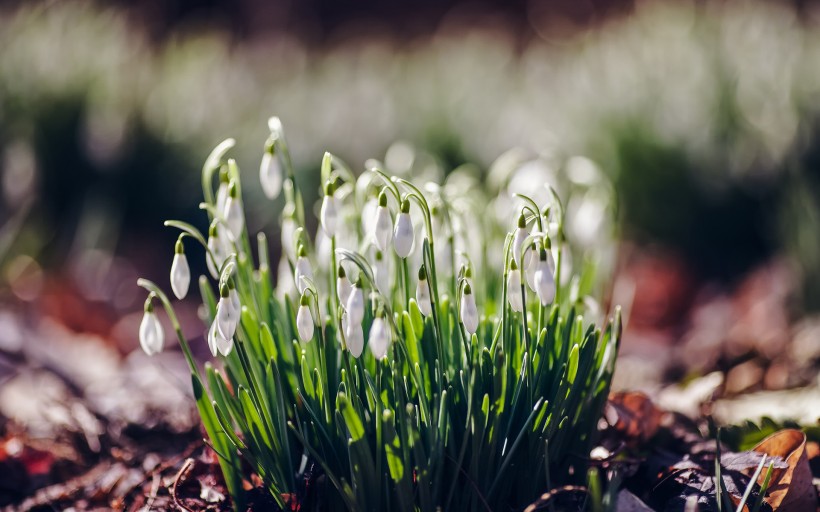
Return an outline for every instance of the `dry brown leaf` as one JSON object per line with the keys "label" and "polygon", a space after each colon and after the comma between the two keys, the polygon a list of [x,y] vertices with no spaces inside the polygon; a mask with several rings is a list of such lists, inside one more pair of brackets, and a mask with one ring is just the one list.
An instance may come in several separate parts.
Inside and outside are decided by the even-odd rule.
{"label": "dry brown leaf", "polygon": [[610,395],[605,411],[605,417],[610,426],[622,433],[629,443],[642,443],[652,438],[658,431],[664,412],[655,406],[648,396],[640,392],[618,392]]}
{"label": "dry brown leaf", "polygon": [[[804,511],[815,510],[817,505],[812,482],[812,476],[806,451],[806,435],[801,431],[794,429],[785,429],[771,435],[759,443],[753,450],[767,455],[782,457],[789,467],[781,469],[776,467],[773,471],[766,501],[774,511]],[[765,474],[760,474],[759,483],[763,481]]]}

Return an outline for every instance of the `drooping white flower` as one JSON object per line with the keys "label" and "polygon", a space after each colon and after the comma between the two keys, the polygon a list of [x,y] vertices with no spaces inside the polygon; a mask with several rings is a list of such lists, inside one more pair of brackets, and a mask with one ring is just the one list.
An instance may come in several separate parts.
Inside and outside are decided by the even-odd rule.
{"label": "drooping white flower", "polygon": [[233,240],[238,240],[241,236],[244,225],[244,214],[242,209],[241,202],[238,196],[238,191],[236,182],[232,182],[227,200],[225,204],[223,216]]}
{"label": "drooping white flower", "polygon": [[418,281],[416,291],[416,301],[420,311],[424,316],[428,316],[432,314],[432,307],[430,293],[427,278],[426,268],[423,266],[419,268],[418,277]]}
{"label": "drooping white flower", "polygon": [[275,199],[281,192],[283,181],[283,172],[280,160],[274,150],[273,144],[269,144],[264,153],[261,161],[260,170],[260,182],[264,193],[268,199]]}
{"label": "drooping white flower", "polygon": [[364,337],[363,328],[361,324],[349,320],[345,332],[345,338],[348,349],[352,355],[356,358],[360,357],[363,351],[364,345]]}
{"label": "drooping white flower", "polygon": [[144,315],[141,322],[139,330],[139,338],[141,347],[147,355],[151,356],[162,351],[164,344],[164,331],[156,315],[153,310],[153,305],[150,299],[145,303]]}
{"label": "drooping white flower", "polygon": [[299,292],[303,294],[309,285],[301,278],[304,277],[313,280],[313,274],[310,262],[307,257],[307,253],[305,247],[300,245],[298,256],[294,270],[294,281]]}
{"label": "drooping white flower", "polygon": [[536,265],[537,267],[535,274],[535,284],[536,292],[542,305],[545,306],[549,304],[554,300],[556,292],[556,288],[554,276],[554,264],[550,252],[546,249],[542,248],[539,254],[539,260]]}
{"label": "drooping white flower", "polygon": [[368,343],[371,352],[378,360],[386,356],[391,340],[390,331],[389,326],[382,315],[378,315],[372,322],[369,334]]}
{"label": "drooping white flower", "polygon": [[524,259],[525,264],[524,273],[527,285],[531,291],[536,292],[535,276],[538,266],[537,258],[529,256],[535,254],[536,249],[531,248],[527,250],[527,254]]}
{"label": "drooping white flower", "polygon": [[390,291],[390,276],[388,267],[388,263],[384,257],[383,253],[379,250],[376,250],[375,255],[375,262],[373,266],[373,270],[377,288],[383,295],[388,295]]}
{"label": "drooping white flower", "polygon": [[306,294],[303,294],[300,300],[300,306],[297,313],[296,322],[297,330],[300,341],[305,342],[309,342],[313,338],[314,328],[314,324],[309,305],[309,300]]}
{"label": "drooping white flower", "polygon": [[221,267],[227,257],[225,250],[225,245],[222,240],[220,234],[220,230],[216,222],[213,222],[209,229],[209,237],[207,243],[209,253],[206,260],[209,271],[214,279],[218,278]]}
{"label": "drooping white flower", "polygon": [[336,288],[338,300],[342,307],[346,309],[347,305],[347,301],[353,288],[347,276],[343,266],[339,264],[338,270]]}
{"label": "drooping white flower", "polygon": [[390,213],[387,207],[387,197],[383,190],[379,196],[379,205],[376,212],[376,219],[373,225],[373,237],[378,248],[385,252],[389,246],[393,231],[393,225]]}
{"label": "drooping white flower", "polygon": [[211,352],[214,357],[219,353],[226,357],[231,352],[234,344],[233,338],[226,339],[219,331],[218,327],[218,323],[215,319],[208,332],[208,345]]}
{"label": "drooping white flower", "polygon": [[224,340],[228,340],[232,339],[235,333],[238,323],[239,316],[233,305],[229,296],[229,291],[227,285],[223,285],[220,294],[220,298],[217,304],[215,319],[218,332]]}
{"label": "drooping white flower", "polygon": [[469,334],[474,334],[477,330],[479,320],[474,294],[473,296],[471,286],[468,282],[463,289],[461,301],[460,313],[461,321]]}
{"label": "drooping white flower", "polygon": [[182,241],[178,240],[175,246],[175,254],[172,263],[170,273],[170,282],[173,293],[179,300],[184,299],[187,294],[190,284],[191,275],[189,265],[184,251],[184,247]]}
{"label": "drooping white flower", "polygon": [[507,284],[507,293],[508,301],[512,310],[516,312],[523,312],[523,304],[521,274],[514,259],[511,263],[511,267],[509,272]]}
{"label": "drooping white flower", "polygon": [[320,213],[320,219],[322,228],[327,236],[332,238],[336,235],[338,220],[338,210],[334,194],[335,192],[335,187],[332,182],[328,182],[325,187],[325,194],[322,203]]}
{"label": "drooping white flower", "polygon": [[410,204],[408,199],[403,199],[401,206],[401,210],[396,220],[394,234],[393,233],[394,248],[398,256],[402,258],[407,258],[412,251],[415,237],[412,221],[409,214]]}
{"label": "drooping white flower", "polygon": [[524,214],[522,213],[519,215],[517,227],[515,231],[512,248],[513,256],[514,259],[519,268],[528,268],[531,263],[533,258],[533,254],[531,250],[527,250],[524,256],[524,264],[521,263],[521,254],[525,240],[530,234],[530,233],[526,226],[526,222]]}
{"label": "drooping white flower", "polygon": [[361,278],[354,286],[348,298],[346,310],[347,312],[348,327],[355,325],[361,326],[364,316],[364,297],[362,287]]}

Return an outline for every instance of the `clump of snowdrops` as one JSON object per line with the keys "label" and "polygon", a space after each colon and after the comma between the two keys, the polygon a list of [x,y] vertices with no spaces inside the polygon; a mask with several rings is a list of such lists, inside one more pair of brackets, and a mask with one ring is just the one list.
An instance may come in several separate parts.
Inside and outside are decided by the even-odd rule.
{"label": "clump of snowdrops", "polygon": [[203,207],[211,223],[207,237],[189,224],[169,220],[165,225],[181,230],[171,267],[171,290],[181,300],[189,291],[191,276],[185,250],[199,244],[204,250],[209,275],[198,278],[210,350],[216,360],[200,371],[166,294],[154,283],[141,279],[139,284],[149,291],[139,337],[148,355],[163,349],[164,335],[154,309],[156,302],[165,308],[190,366],[194,394],[210,444],[219,456],[227,487],[238,509],[244,502],[242,481],[255,471],[278,505],[335,510],[518,510],[552,486],[586,479],[586,465],[613,373],[621,329],[618,311],[601,327],[583,321],[593,301],[583,294],[595,269],[582,265],[584,275],[564,279],[561,269],[566,253],[563,205],[553,190],[547,205],[516,194],[506,234],[492,227],[480,191],[428,183],[422,187],[388,173],[380,162],[371,159],[357,178],[339,158],[326,152],[321,167],[322,196],[315,237],[305,229],[305,211],[280,121],[272,117],[259,173],[262,190],[271,199],[285,193],[280,227],[281,256],[274,281],[265,232],[255,235],[256,252],[245,226],[239,168],[227,155],[234,141],[224,141],[208,157],[202,170]]}

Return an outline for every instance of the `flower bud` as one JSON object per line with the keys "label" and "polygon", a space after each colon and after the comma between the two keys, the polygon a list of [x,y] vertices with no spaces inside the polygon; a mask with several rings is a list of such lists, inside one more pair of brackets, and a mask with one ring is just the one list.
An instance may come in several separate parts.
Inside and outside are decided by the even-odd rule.
{"label": "flower bud", "polygon": [[337,295],[339,302],[343,308],[346,308],[348,299],[353,288],[347,276],[343,266],[339,265],[337,276]]}
{"label": "flower bud", "polygon": [[474,334],[477,330],[479,321],[476,303],[471,289],[471,285],[469,283],[464,286],[461,302],[460,313],[461,321],[469,334]]}
{"label": "flower bud", "polygon": [[387,323],[381,314],[375,318],[371,326],[369,336],[368,343],[370,350],[374,356],[378,359],[384,358],[390,345],[390,331]]}
{"label": "flower bud", "polygon": [[275,199],[280,194],[283,181],[283,170],[278,156],[275,154],[273,144],[269,144],[263,155],[260,167],[260,182],[264,193],[268,199]]}
{"label": "flower bud", "polygon": [[224,218],[233,240],[238,240],[241,236],[244,225],[244,216],[240,200],[238,196],[238,191],[236,182],[231,182],[229,195],[224,208]]}
{"label": "flower bud", "polygon": [[379,205],[376,211],[376,220],[374,224],[374,228],[373,237],[378,248],[383,251],[386,251],[389,245],[393,230],[393,225],[390,213],[387,207],[387,198],[385,192],[381,191],[379,198]]}
{"label": "flower bud", "polygon": [[305,277],[312,280],[313,278],[312,268],[308,259],[306,249],[301,245],[298,250],[298,257],[295,265],[294,276],[294,280],[297,288],[302,295],[304,293],[308,286],[306,282],[301,277]]}
{"label": "flower bud", "polygon": [[151,356],[162,351],[164,344],[164,331],[156,315],[153,310],[153,305],[150,299],[145,303],[144,315],[141,322],[139,330],[139,338],[141,347],[147,355]]}
{"label": "flower bud", "polygon": [[309,342],[313,338],[314,328],[314,324],[311,312],[309,306],[308,296],[303,294],[300,300],[300,306],[297,313],[296,322],[297,330],[300,341],[305,342]]}
{"label": "flower bud", "polygon": [[426,268],[423,266],[419,268],[418,277],[418,281],[416,291],[416,301],[420,311],[424,315],[429,317],[432,313],[432,307],[430,293],[427,278]]}
{"label": "flower bud", "polygon": [[516,312],[523,312],[523,304],[521,274],[514,260],[511,263],[511,268],[508,276],[507,287],[507,295],[509,304],[512,310]]}
{"label": "flower bud", "polygon": [[331,238],[336,235],[338,220],[338,211],[334,194],[335,188],[332,182],[328,182],[325,187],[325,194],[322,203],[320,213],[320,219],[322,228],[327,236]]}
{"label": "flower bud", "polygon": [[535,280],[535,289],[542,305],[546,306],[554,300],[556,292],[556,286],[551,262],[552,258],[547,249],[541,248],[539,256],[539,260],[536,265]]}
{"label": "flower bud", "polygon": [[393,237],[394,241],[394,248],[399,257],[403,258],[407,258],[412,251],[414,242],[414,233],[412,221],[409,214],[409,200],[403,199],[401,206],[401,211],[396,220],[394,233]]}
{"label": "flower bud", "polygon": [[526,226],[525,214],[521,213],[518,219],[518,225],[515,232],[513,241],[512,250],[514,260],[520,269],[525,269],[529,267],[533,257],[531,250],[527,250],[524,256],[524,264],[521,263],[521,254],[525,240],[530,234]]}
{"label": "flower bud", "polygon": [[170,273],[170,282],[173,293],[179,300],[184,299],[187,294],[189,288],[191,276],[190,269],[186,256],[184,252],[184,247],[182,241],[178,240],[175,246],[175,254],[172,263]]}
{"label": "flower bud", "polygon": [[356,283],[347,301],[347,307],[345,308],[347,312],[347,317],[349,325],[361,325],[364,317],[364,297],[362,289],[361,277]]}

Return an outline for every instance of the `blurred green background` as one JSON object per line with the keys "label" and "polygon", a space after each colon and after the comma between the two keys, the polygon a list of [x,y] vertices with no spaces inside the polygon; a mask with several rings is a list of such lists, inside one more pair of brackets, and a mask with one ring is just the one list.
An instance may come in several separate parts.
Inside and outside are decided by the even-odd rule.
{"label": "blurred green background", "polygon": [[[401,2],[244,2],[19,2],[0,7],[0,170],[3,193],[0,206],[0,299],[31,301],[62,276],[91,300],[108,304],[118,311],[132,311],[140,301],[133,284],[136,275],[164,279],[172,253],[173,233],[157,228],[165,218],[180,218],[205,228],[198,213],[199,169],[210,148],[230,135],[239,141],[235,154],[247,182],[256,182],[268,115],[282,117],[305,189],[316,194],[318,183],[310,183],[324,151],[331,150],[358,169],[368,157],[383,157],[396,140],[440,174],[468,161],[486,170],[499,155],[514,146],[558,164],[573,155],[587,155],[611,178],[617,191],[622,237],[638,246],[661,247],[683,261],[693,276],[731,285],[751,269],[775,257],[786,260],[798,283],[789,304],[795,316],[820,308],[820,10],[809,2],[513,2],[507,3]],[[258,187],[246,187],[251,230],[272,226],[280,209],[265,201]]]}

